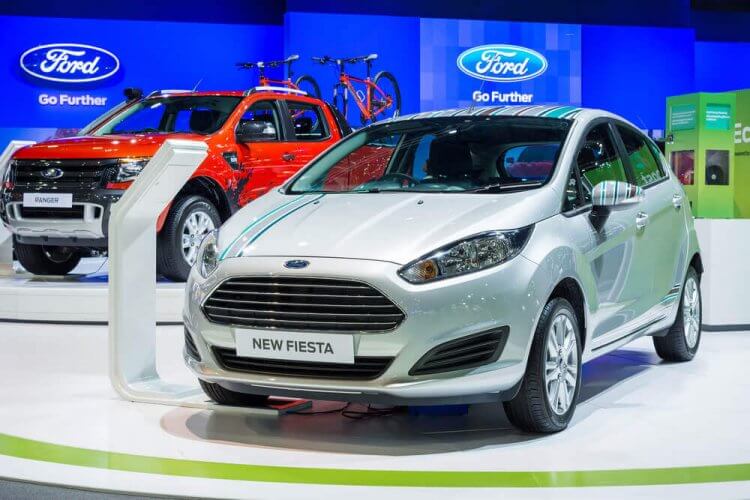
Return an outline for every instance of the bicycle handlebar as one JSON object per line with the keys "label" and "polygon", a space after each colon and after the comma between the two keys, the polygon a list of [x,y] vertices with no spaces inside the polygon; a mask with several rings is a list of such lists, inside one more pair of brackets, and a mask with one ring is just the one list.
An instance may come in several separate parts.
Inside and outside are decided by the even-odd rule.
{"label": "bicycle handlebar", "polygon": [[300,56],[297,54],[293,54],[283,60],[269,61],[246,62],[242,62],[236,63],[237,67],[241,69],[268,68],[275,68],[285,64],[291,65],[292,62],[298,60]]}
{"label": "bicycle handlebar", "polygon": [[374,53],[364,56],[360,56],[345,58],[339,58],[335,59],[329,56],[317,57],[312,57],[312,60],[321,64],[335,63],[336,65],[347,64],[352,64],[360,62],[369,62],[378,58],[378,54]]}

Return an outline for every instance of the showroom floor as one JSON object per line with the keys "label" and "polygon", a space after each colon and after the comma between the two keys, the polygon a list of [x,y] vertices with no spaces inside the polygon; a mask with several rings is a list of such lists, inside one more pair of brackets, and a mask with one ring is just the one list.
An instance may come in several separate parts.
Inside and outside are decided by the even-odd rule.
{"label": "showroom floor", "polygon": [[[121,400],[110,387],[107,375],[107,328],[99,325],[0,323],[0,401],[0,477],[94,489],[149,494],[212,497],[290,498],[356,494],[359,498],[378,498],[408,485],[411,498],[434,498],[440,485],[444,495],[462,499],[481,486],[482,496],[581,498],[623,497],[750,498],[750,482],[735,481],[750,476],[750,433],[744,432],[750,407],[750,379],[743,375],[750,350],[750,333],[705,333],[700,355],[690,364],[662,364],[646,338],[586,366],[580,406],[569,429],[553,436],[525,435],[512,430],[498,406],[475,405],[466,416],[410,416],[405,413],[356,420],[334,413],[315,415],[258,416],[235,410],[211,411],[132,403]],[[162,326],[157,329],[157,347],[161,376],[173,382],[194,384],[181,361],[182,327]],[[316,402],[313,411],[336,410],[340,403]]]}

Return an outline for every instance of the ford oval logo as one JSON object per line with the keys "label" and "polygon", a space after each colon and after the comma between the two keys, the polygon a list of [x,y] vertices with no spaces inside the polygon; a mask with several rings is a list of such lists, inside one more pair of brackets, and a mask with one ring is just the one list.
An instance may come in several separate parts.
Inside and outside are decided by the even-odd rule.
{"label": "ford oval logo", "polygon": [[58,179],[62,178],[64,173],[62,169],[52,167],[54,168],[48,168],[42,171],[41,172],[42,177],[52,180]]}
{"label": "ford oval logo", "polygon": [[309,261],[303,260],[291,260],[284,263],[284,267],[291,269],[301,269],[305,268],[309,266]]}
{"label": "ford oval logo", "polygon": [[485,45],[472,48],[461,53],[457,60],[457,66],[464,73],[475,78],[496,82],[517,82],[532,79],[539,76],[545,72],[548,66],[546,58],[536,51],[523,47],[512,45],[504,45]]}
{"label": "ford oval logo", "polygon": [[120,64],[119,60],[111,51],[88,45],[68,43],[57,43],[37,46],[25,51],[20,58],[20,67],[28,74],[39,79],[57,82],[76,83],[91,82],[105,79],[113,75],[119,70]]}

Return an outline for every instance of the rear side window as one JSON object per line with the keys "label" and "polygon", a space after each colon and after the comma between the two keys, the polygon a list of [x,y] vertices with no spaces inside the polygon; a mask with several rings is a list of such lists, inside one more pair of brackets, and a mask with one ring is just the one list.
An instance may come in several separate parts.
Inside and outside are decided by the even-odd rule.
{"label": "rear side window", "polygon": [[589,131],[584,142],[577,156],[577,166],[580,172],[584,198],[585,203],[591,202],[591,192],[594,186],[603,181],[616,181],[629,182],[621,159],[618,155],[607,122],[596,126]]}
{"label": "rear side window", "polygon": [[297,141],[316,141],[324,139],[330,136],[326,124],[325,118],[321,108],[317,105],[295,101],[288,100],[287,104]]}
{"label": "rear side window", "polygon": [[654,155],[652,150],[649,146],[647,140],[638,133],[620,125],[617,125],[617,129],[623,142],[630,164],[632,168],[636,185],[641,187],[650,185],[663,179],[667,176],[662,168],[660,163]]}

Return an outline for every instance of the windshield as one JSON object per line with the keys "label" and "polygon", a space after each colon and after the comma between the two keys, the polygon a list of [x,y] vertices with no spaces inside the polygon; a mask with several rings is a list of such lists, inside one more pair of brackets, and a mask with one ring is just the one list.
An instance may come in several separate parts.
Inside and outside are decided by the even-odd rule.
{"label": "windshield", "polygon": [[128,108],[107,121],[93,133],[97,136],[117,134],[149,134],[188,133],[205,135],[213,133],[220,129],[232,112],[241,101],[241,97],[226,96],[161,96],[146,99]]}
{"label": "windshield", "polygon": [[498,117],[454,117],[398,121],[364,129],[344,140],[308,167],[289,187],[288,193],[329,192],[371,192],[394,191],[430,192],[497,192],[540,187],[551,177],[571,123],[565,120],[544,118]]}

